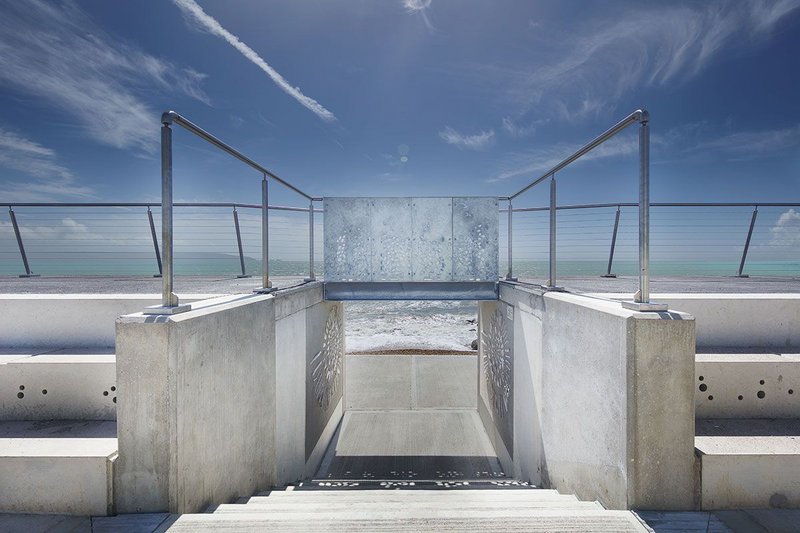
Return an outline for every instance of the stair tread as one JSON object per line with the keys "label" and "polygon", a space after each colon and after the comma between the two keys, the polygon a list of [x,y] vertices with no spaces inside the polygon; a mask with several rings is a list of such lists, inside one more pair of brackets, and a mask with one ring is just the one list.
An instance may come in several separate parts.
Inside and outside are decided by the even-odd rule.
{"label": "stair tread", "polygon": [[117,452],[116,422],[112,421],[8,421],[0,423],[0,458],[19,457],[109,457]]}
{"label": "stair tread", "polygon": [[347,514],[353,512],[375,512],[382,515],[389,513],[441,513],[445,512],[456,513],[458,517],[464,512],[497,512],[539,510],[603,509],[599,503],[591,502],[550,500],[523,502],[518,501],[456,502],[443,502],[439,501],[429,502],[379,501],[346,502],[332,503],[308,502],[297,504],[255,503],[239,504],[227,504],[216,506],[212,513],[240,513],[244,512],[287,513],[305,512],[312,505],[315,512],[319,514]]}
{"label": "stair tread", "polygon": [[165,525],[158,531],[215,531],[223,529],[234,529],[238,531],[263,531],[266,525],[272,530],[287,531],[307,531],[311,530],[332,531],[516,531],[522,532],[563,531],[592,531],[643,532],[648,531],[630,511],[586,510],[531,510],[512,516],[473,516],[416,518],[418,517],[376,518],[369,513],[362,518],[347,518],[339,516],[332,519],[320,519],[312,509],[295,519],[289,519],[253,513],[203,514],[187,514],[179,517],[173,522]]}
{"label": "stair tread", "polygon": [[298,490],[276,491],[269,493],[261,493],[251,497],[250,501],[272,499],[294,499],[298,498],[309,499],[356,499],[377,497],[387,499],[403,498],[407,500],[414,499],[453,499],[460,500],[471,498],[537,499],[541,500],[550,499],[573,499],[574,495],[565,495],[549,489],[522,489],[518,490],[494,489],[469,489],[447,490],[425,489],[409,490],[377,489],[369,490]]}

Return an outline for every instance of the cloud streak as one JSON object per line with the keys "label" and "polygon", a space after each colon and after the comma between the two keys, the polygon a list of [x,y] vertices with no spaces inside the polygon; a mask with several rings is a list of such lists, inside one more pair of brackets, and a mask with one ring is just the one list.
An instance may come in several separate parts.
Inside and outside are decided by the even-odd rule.
{"label": "cloud streak", "polygon": [[174,4],[180,8],[186,18],[196,26],[224,40],[238,51],[246,58],[267,74],[276,85],[288,95],[326,122],[336,121],[335,115],[324,107],[318,102],[302,93],[299,87],[294,87],[279,73],[251,48],[236,36],[224,28],[217,20],[210,16],[193,0],[173,0]]}
{"label": "cloud streak", "polygon": [[465,135],[458,132],[448,125],[444,130],[439,133],[439,137],[446,143],[462,149],[481,150],[493,144],[495,139],[495,134],[494,130],[486,131],[482,131],[478,134],[470,135]]}
{"label": "cloud streak", "polygon": [[425,25],[429,31],[434,31],[435,29],[427,13],[427,9],[431,6],[432,0],[403,0],[403,5],[407,13],[414,15],[419,15],[422,19]]}
{"label": "cloud streak", "polygon": [[152,153],[158,142],[158,114],[136,93],[155,88],[170,95],[179,92],[206,103],[210,101],[199,85],[206,76],[194,70],[183,68],[148,54],[136,47],[119,42],[103,32],[87,15],[72,3],[59,4],[33,0],[25,2],[3,2],[0,20],[0,84],[19,90],[24,95],[37,97],[77,120],[89,137],[102,144],[120,148],[131,148]]}
{"label": "cloud streak", "polygon": [[783,0],[776,2],[754,0],[750,2],[697,3],[680,6],[657,4],[652,7],[611,13],[612,18],[595,19],[567,31],[553,27],[541,45],[534,47],[530,63],[524,66],[516,65],[503,68],[492,65],[479,68],[481,78],[498,80],[520,115],[546,109],[545,113],[567,120],[578,120],[613,111],[626,94],[642,86],[662,86],[668,83],[681,83],[699,74],[721,55],[723,51],[757,45],[769,37],[777,24],[800,6],[800,0]]}
{"label": "cloud streak", "polygon": [[[19,173],[21,178],[0,181],[0,198],[9,201],[48,201],[66,198],[89,198],[94,196],[93,189],[77,184],[74,175],[66,168],[58,163],[54,151],[13,131],[0,128],[0,166]],[[23,176],[29,179],[21,179]]]}

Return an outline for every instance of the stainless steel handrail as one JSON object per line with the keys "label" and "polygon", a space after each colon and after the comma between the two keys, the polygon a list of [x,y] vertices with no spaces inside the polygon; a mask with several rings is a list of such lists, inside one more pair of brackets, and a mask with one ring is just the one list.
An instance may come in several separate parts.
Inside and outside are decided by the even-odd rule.
{"label": "stainless steel handrail", "polygon": [[[315,198],[281,178],[274,173],[174,111],[166,111],[161,118],[162,200],[162,258],[163,262],[162,305],[146,310],[150,314],[171,314],[185,311],[191,308],[187,305],[180,306],[178,297],[173,291],[173,231],[172,168],[172,124],[177,124],[261,173],[262,177],[261,197],[262,201],[262,288],[256,292],[271,292],[272,284],[269,278],[269,233],[268,178],[274,180],[310,201],[309,213],[310,223],[313,223],[313,204]],[[310,241],[310,252],[309,279],[313,279],[313,241]]]}
{"label": "stainless steel handrail", "polygon": [[[553,289],[557,288],[556,283],[556,173],[615,136],[633,124],[639,123],[639,200],[638,204],[639,212],[639,290],[634,296],[634,301],[622,303],[627,307],[639,310],[664,310],[666,306],[650,303],[649,298],[649,198],[650,190],[649,166],[649,113],[643,109],[638,109],[589,142],[544,173],[525,187],[508,197],[509,202],[541,183],[549,178],[551,183],[550,194],[550,230],[549,275],[547,286]],[[513,272],[510,264],[506,279],[512,279]],[[513,237],[510,230],[508,235],[509,243]],[[513,210],[509,214],[509,222],[511,221]]]}

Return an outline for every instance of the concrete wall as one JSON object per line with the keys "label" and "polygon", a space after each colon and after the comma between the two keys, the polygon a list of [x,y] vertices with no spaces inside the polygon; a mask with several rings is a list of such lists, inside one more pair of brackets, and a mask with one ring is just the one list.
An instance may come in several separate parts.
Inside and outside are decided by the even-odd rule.
{"label": "concrete wall", "polygon": [[[312,416],[305,409],[307,351],[322,348],[312,330],[324,330],[324,325],[308,320],[315,309],[329,305],[321,301],[320,282],[268,295],[247,295],[217,299],[212,303],[174,316],[147,316],[139,313],[120,317],[117,326],[117,362],[119,459],[115,467],[115,496],[117,512],[197,512],[212,504],[220,504],[303,476],[308,466],[304,451],[307,421]],[[323,429],[318,440],[329,436]],[[323,420],[325,426],[339,421]]]}
{"label": "concrete wall", "polygon": [[476,384],[478,369],[477,355],[362,355],[352,354],[346,356],[346,379],[345,406],[347,410],[373,410],[380,409],[395,410],[442,409],[477,409],[477,393]]}
{"label": "concrete wall", "polygon": [[[734,348],[767,348],[786,351],[800,349],[800,294],[656,294],[651,296],[651,300],[668,304],[669,308],[692,314],[696,320],[697,347],[717,349]],[[624,299],[621,294],[603,294],[598,296]]]}
{"label": "concrete wall", "polygon": [[[115,319],[122,315],[139,312],[146,307],[160,303],[160,295],[92,294],[2,294],[0,300],[0,348],[21,348],[26,347],[51,348],[110,347],[115,346]],[[206,295],[186,295],[181,298],[182,302],[188,303],[211,297]]]}
{"label": "concrete wall", "polygon": [[[539,485],[577,494],[580,499],[597,499],[609,508],[674,509],[693,509],[694,465],[694,321],[690,315],[679,313],[640,313],[623,309],[620,304],[566,293],[548,292],[502,283],[500,304],[513,308],[513,449],[509,449],[515,475]],[[482,323],[494,311],[490,303],[481,305]],[[489,432],[502,433],[495,422],[486,424]],[[487,331],[482,327],[482,345]]]}

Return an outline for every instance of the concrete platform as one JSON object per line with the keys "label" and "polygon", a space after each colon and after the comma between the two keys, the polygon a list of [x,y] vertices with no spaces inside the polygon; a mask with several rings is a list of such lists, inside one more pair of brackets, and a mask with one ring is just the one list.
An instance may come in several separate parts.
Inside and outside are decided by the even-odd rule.
{"label": "concrete platform", "polygon": [[346,412],[339,430],[332,442],[315,477],[316,479],[377,480],[485,480],[505,477],[495,453],[476,411],[472,410],[430,411],[352,411]]}
{"label": "concrete platform", "polygon": [[40,350],[13,350],[16,354],[0,355],[0,420],[116,420],[116,375],[114,350],[107,348],[86,348],[88,349]]}
{"label": "concrete platform", "polygon": [[697,418],[794,418],[800,416],[800,353],[726,353],[712,354],[708,353],[696,355],[696,381],[695,385],[696,413]]}
{"label": "concrete platform", "polygon": [[112,469],[117,456],[116,424],[112,422],[88,421],[53,421],[49,422],[0,422],[0,512],[43,513],[77,515],[105,515],[111,512],[113,502]]}
{"label": "concrete platform", "polygon": [[800,420],[734,420],[698,420],[697,436],[695,440],[696,452],[700,462],[701,476],[701,507],[706,510],[786,507],[793,508],[800,507]]}

